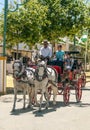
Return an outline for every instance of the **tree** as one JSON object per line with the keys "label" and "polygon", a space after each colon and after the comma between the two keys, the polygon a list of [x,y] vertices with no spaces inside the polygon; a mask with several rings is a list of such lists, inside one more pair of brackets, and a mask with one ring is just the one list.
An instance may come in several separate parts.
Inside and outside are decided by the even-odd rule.
{"label": "tree", "polygon": [[[24,6],[20,7],[20,9],[13,13],[8,11],[7,33],[7,43],[13,44],[23,42],[27,43],[30,46],[35,43],[40,41],[45,38],[51,41],[55,41],[56,40],[60,38],[58,37],[70,36],[68,37],[73,38],[73,35],[81,33],[79,32],[85,28],[90,28],[90,17],[88,17],[90,14],[90,7],[85,4],[84,1],[85,0],[31,0]],[[0,21],[1,25],[3,28],[2,23],[4,23]]]}
{"label": "tree", "polygon": [[[28,2],[25,6],[21,7],[15,12],[11,13],[13,12],[8,12],[7,21],[7,41],[8,45],[12,44],[13,45],[17,44],[21,42],[25,42],[26,43],[30,46],[33,44],[34,44],[39,41],[42,37],[41,32],[42,25],[45,26],[47,22],[46,15],[47,10],[46,6],[41,5],[38,1],[39,0],[30,0],[30,2]],[[1,22],[1,26],[3,27],[3,22]],[[3,33],[3,31],[0,32]]]}
{"label": "tree", "polygon": [[48,6],[47,19],[50,23],[51,24],[43,28],[43,30],[44,36],[48,37],[50,39],[55,39],[60,36],[71,36],[75,34],[79,33],[80,30],[84,28],[88,28],[86,27],[90,26],[90,19],[87,18],[89,10],[85,3],[84,4],[84,0],[39,0],[43,5],[47,5]]}

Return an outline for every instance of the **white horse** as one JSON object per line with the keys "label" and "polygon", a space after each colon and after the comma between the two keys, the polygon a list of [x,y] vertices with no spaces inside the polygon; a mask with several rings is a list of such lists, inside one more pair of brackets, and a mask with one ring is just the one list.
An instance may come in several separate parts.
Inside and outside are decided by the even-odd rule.
{"label": "white horse", "polygon": [[23,105],[23,109],[25,109],[25,106],[26,94],[28,91],[29,97],[29,102],[28,107],[32,106],[31,105],[31,97],[32,93],[31,95],[32,91],[33,88],[32,85],[31,86],[28,80],[27,76],[25,72],[25,69],[21,61],[20,60],[16,60],[15,62],[14,60],[13,67],[13,76],[14,90],[14,102],[12,111],[16,110],[15,109],[17,97],[17,92],[20,90],[24,91],[23,92],[23,101],[24,99]]}
{"label": "white horse", "polygon": [[32,85],[33,84],[35,87],[35,97],[34,99],[36,104],[38,104],[37,100],[37,96],[38,90],[40,91],[41,89],[41,93],[40,104],[39,110],[41,110],[41,106],[43,99],[43,93],[44,95],[46,100],[47,100],[46,104],[46,108],[48,108],[49,102],[49,95],[48,88],[53,91],[53,103],[55,106],[56,102],[56,98],[58,90],[57,85],[57,76],[58,78],[57,74],[58,75],[55,69],[49,66],[47,66],[45,61],[38,61],[38,65],[34,68],[30,67],[26,68],[28,77],[28,79]]}
{"label": "white horse", "polygon": [[[52,90],[53,92],[53,103],[55,106],[56,102],[56,97],[58,92],[58,88],[57,84],[58,80],[58,74],[56,70],[52,67],[51,66],[47,66],[47,61],[48,59],[42,56],[41,57],[37,51],[36,57],[38,57],[36,59],[37,63],[41,61],[39,60],[42,59],[41,62],[43,60],[44,65],[45,64],[48,78],[48,84],[47,88],[51,88],[48,90]],[[44,95],[45,95],[45,94],[44,93]],[[45,98],[46,100],[46,97]]]}
{"label": "white horse", "polygon": [[[48,88],[53,91],[53,103],[55,106],[56,102],[56,96],[58,91],[57,84],[57,75],[58,75],[55,69],[49,66],[47,66],[45,61],[40,61],[39,60],[38,65],[36,69],[32,68],[28,68],[32,70],[31,73],[33,72],[33,74],[30,74],[29,79],[31,80],[30,82],[32,81],[35,85],[35,101],[37,105],[37,98],[36,100],[37,96],[37,93],[38,89],[41,89],[42,94],[43,95],[43,90],[44,91],[44,95],[46,100],[49,100],[49,95]],[[41,103],[42,103],[43,97],[44,96],[42,96],[41,95],[40,102]],[[35,79],[34,77],[35,74]],[[33,82],[32,80],[33,78]]]}
{"label": "white horse", "polygon": [[37,94],[39,89],[41,92],[40,102],[39,111],[41,111],[42,101],[43,103],[43,96],[45,92],[46,94],[47,99],[46,102],[46,108],[48,108],[49,104],[48,91],[47,87],[48,83],[48,78],[46,69],[46,65],[42,63],[44,63],[45,62],[40,62],[35,70],[35,81],[34,79],[35,86],[35,100],[36,104],[38,104],[37,99]]}

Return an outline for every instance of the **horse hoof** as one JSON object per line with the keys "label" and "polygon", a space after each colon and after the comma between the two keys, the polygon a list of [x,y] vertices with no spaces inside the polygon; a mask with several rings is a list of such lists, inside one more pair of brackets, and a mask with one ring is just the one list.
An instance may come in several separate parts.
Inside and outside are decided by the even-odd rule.
{"label": "horse hoof", "polygon": [[27,108],[30,108],[30,105],[28,105]]}
{"label": "horse hoof", "polygon": [[23,107],[22,110],[25,110],[25,107]]}
{"label": "horse hoof", "polygon": [[39,107],[39,103],[33,105],[36,107]]}
{"label": "horse hoof", "polygon": [[47,109],[48,109],[48,107],[44,108]]}
{"label": "horse hoof", "polygon": [[53,102],[53,105],[56,105],[56,102]]}
{"label": "horse hoof", "polygon": [[30,107],[31,106],[27,106],[28,110]]}
{"label": "horse hoof", "polygon": [[39,109],[38,112],[41,112],[41,109]]}
{"label": "horse hoof", "polygon": [[15,112],[15,109],[12,109],[11,112]]}
{"label": "horse hoof", "polygon": [[33,107],[29,105],[28,104],[27,108],[31,108],[32,110]]}

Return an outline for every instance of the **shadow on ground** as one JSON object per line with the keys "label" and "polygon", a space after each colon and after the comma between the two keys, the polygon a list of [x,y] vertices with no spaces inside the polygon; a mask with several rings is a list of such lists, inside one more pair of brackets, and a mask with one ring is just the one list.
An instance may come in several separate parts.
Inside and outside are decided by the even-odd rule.
{"label": "shadow on ground", "polygon": [[42,104],[42,110],[40,111],[39,112],[38,107],[29,108],[23,109],[16,109],[13,113],[11,110],[10,115],[15,115],[15,116],[27,113],[31,114],[30,113],[32,112],[33,113],[35,117],[42,117],[46,114],[57,111],[57,109],[59,109],[63,107],[63,108],[66,107],[72,107],[72,106],[84,108],[82,107],[90,107],[90,103],[86,103],[78,102],[80,103],[74,102],[70,102],[69,105],[66,106],[63,102],[59,102],[58,100],[56,105],[53,105],[53,103],[51,101],[48,109],[45,109],[45,103]]}

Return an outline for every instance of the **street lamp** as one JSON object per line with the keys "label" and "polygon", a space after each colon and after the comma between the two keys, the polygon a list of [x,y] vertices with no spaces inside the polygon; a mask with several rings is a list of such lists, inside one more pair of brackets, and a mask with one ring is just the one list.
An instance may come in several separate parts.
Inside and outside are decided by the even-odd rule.
{"label": "street lamp", "polygon": [[7,25],[7,15],[8,11],[13,12],[15,12],[19,7],[19,6],[23,5],[29,1],[30,0],[24,0],[24,2],[22,3],[18,3],[16,4],[16,8],[13,10],[9,10],[8,5],[8,0],[4,0],[4,27],[3,40],[3,56],[7,55],[6,54],[6,39]]}

